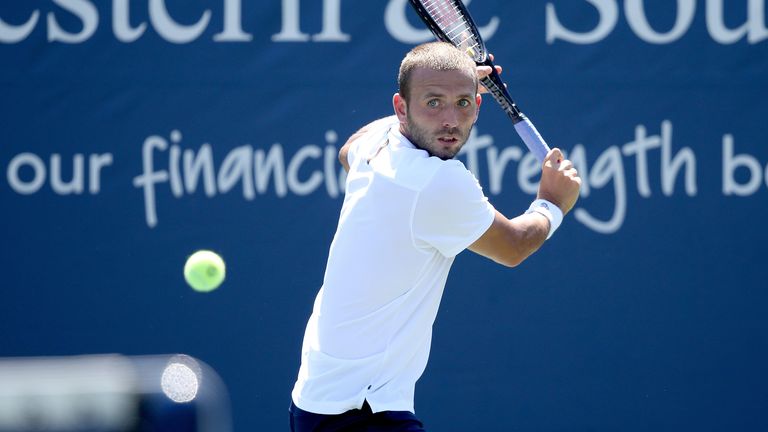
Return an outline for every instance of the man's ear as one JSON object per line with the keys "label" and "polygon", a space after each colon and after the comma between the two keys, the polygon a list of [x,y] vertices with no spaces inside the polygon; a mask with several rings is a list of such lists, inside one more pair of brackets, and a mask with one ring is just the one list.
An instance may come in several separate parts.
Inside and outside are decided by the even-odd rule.
{"label": "man's ear", "polygon": [[400,123],[407,123],[407,104],[405,100],[399,93],[395,93],[393,97],[393,106],[395,113],[399,119]]}
{"label": "man's ear", "polygon": [[482,103],[482,98],[481,94],[477,93],[476,96],[476,105],[477,105],[475,117],[473,124],[477,122],[479,115],[480,107]]}

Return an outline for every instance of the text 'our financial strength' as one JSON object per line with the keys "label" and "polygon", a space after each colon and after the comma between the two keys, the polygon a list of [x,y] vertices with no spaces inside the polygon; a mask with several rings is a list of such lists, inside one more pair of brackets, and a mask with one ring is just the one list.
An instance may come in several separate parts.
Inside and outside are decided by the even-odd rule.
{"label": "text 'our financial strength'", "polygon": [[[141,146],[141,173],[133,178],[132,185],[143,193],[146,224],[152,228],[159,223],[158,197],[170,196],[176,199],[193,199],[202,195],[210,198],[223,194],[239,193],[246,201],[253,201],[259,196],[271,195],[280,198],[321,193],[335,199],[343,194],[346,176],[337,159],[338,135],[332,129],[325,133],[323,145],[286,146],[277,142],[266,148],[244,145],[229,149],[219,163],[211,143],[194,146],[185,144],[180,130],[172,130],[168,137],[153,135],[146,138]],[[644,125],[636,125],[633,139],[621,145],[600,148],[578,144],[565,151],[583,177],[581,196],[573,216],[592,231],[607,234],[619,231],[627,216],[629,190],[634,190],[640,198],[649,199],[655,195],[670,196],[681,194],[691,197],[698,194],[697,174],[698,162],[693,148],[673,146],[671,120],[661,122],[658,134],[649,133]],[[24,195],[36,194],[47,185],[58,195],[97,195],[101,192],[102,174],[109,169],[116,157],[111,153],[86,155],[76,154],[69,159],[59,154],[44,157],[25,151],[13,157],[6,167],[6,176],[11,190]],[[536,195],[540,168],[535,158],[519,145],[495,145],[493,136],[479,133],[475,128],[458,157],[475,174],[490,197],[518,193]],[[721,139],[722,174],[721,193],[725,196],[751,196],[768,185],[768,166],[756,157],[737,149],[734,135],[726,134]],[[599,192],[600,214],[590,210],[590,196]],[[627,183],[628,174],[634,174],[634,186]],[[611,209],[606,212],[605,202],[611,202]],[[707,172],[713,172],[712,167],[705,167]]]}

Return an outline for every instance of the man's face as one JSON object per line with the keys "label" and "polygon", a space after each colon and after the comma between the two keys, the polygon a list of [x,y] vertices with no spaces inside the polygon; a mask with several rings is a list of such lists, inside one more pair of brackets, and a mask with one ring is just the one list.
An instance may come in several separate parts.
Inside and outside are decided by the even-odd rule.
{"label": "man's face", "polygon": [[401,123],[401,131],[417,147],[427,151],[431,155],[446,160],[453,158],[467,141],[471,129],[477,117],[479,105],[481,101],[477,94],[474,79],[459,71],[439,71],[423,68],[418,68],[412,72],[409,93],[409,99],[407,103],[400,95],[396,94],[394,100],[395,109]]}

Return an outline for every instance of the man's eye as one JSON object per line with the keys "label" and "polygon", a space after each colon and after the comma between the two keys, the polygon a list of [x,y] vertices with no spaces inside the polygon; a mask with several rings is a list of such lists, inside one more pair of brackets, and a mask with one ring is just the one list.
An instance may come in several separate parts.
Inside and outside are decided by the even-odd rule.
{"label": "man's eye", "polygon": [[440,104],[439,103],[437,99],[432,99],[427,102],[427,105],[430,107],[436,107]]}
{"label": "man's eye", "polygon": [[467,107],[471,105],[470,101],[466,99],[461,99],[458,103],[459,106],[462,107]]}

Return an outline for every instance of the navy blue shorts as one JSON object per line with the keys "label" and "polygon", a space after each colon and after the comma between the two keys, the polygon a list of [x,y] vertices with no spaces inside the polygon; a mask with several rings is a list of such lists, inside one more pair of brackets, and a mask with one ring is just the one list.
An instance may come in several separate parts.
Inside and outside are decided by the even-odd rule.
{"label": "navy blue shorts", "polygon": [[373,414],[367,400],[361,409],[354,409],[338,415],[331,415],[317,414],[301,410],[292,403],[289,408],[291,432],[388,432],[392,431],[407,432],[425,432],[423,425],[410,411],[385,411]]}

